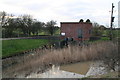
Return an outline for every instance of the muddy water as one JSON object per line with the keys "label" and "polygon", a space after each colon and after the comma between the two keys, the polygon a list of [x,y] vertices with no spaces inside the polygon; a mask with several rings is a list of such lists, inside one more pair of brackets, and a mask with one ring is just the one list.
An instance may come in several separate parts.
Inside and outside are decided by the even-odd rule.
{"label": "muddy water", "polygon": [[82,62],[71,64],[60,66],[60,70],[63,70],[76,73],[84,75],[87,73],[90,67],[90,65],[94,62],[90,61],[88,62]]}

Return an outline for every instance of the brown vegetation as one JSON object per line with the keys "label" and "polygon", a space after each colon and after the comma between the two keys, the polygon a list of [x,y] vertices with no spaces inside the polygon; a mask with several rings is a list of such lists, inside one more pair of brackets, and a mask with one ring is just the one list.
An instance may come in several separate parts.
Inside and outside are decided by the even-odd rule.
{"label": "brown vegetation", "polygon": [[117,48],[117,44],[116,44],[112,42],[96,42],[98,43],[94,43],[88,46],[68,46],[68,48],[59,49],[55,50],[47,50],[47,49],[43,51],[38,53],[39,52],[35,53],[37,54],[27,55],[22,58],[21,57],[21,62],[18,64],[14,66],[8,68],[3,71],[3,77],[14,77],[14,75],[22,74],[24,75],[28,75],[32,72],[38,72],[36,73],[45,72],[43,71],[51,67],[50,64],[60,65],[65,64],[77,62],[82,61],[95,60],[104,59],[103,55],[104,56],[107,56],[112,53],[113,55],[115,50],[116,52]]}

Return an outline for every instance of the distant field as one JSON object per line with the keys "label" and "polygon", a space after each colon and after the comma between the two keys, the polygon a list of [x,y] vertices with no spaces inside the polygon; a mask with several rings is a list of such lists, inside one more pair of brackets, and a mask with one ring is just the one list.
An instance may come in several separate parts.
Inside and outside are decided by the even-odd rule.
{"label": "distant field", "polygon": [[31,49],[33,49],[39,47],[48,43],[48,40],[40,39],[18,39],[16,40],[3,40],[2,43],[2,57],[5,57],[13,55],[17,53]]}
{"label": "distant field", "polygon": [[[112,32],[114,37],[120,37],[120,30],[113,30]],[[110,31],[111,30],[105,30],[102,32],[104,33],[102,34],[107,36]]]}
{"label": "distant field", "polygon": [[120,37],[120,30],[114,30],[113,33],[115,37]]}

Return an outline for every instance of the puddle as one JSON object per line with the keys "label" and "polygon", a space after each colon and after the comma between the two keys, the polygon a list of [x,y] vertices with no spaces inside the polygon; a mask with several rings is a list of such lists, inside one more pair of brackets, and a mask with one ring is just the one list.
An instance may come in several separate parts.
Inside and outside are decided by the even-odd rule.
{"label": "puddle", "polygon": [[29,78],[82,78],[86,76],[84,75],[83,75],[71,72],[60,70],[59,71],[59,66],[54,66],[53,64],[52,69],[49,70],[41,74],[38,74],[34,73],[26,77]]}
{"label": "puddle", "polygon": [[81,62],[72,64],[64,65],[60,66],[60,70],[62,70],[76,73],[84,75],[87,73],[90,68],[90,65],[94,62],[90,61],[88,62]]}

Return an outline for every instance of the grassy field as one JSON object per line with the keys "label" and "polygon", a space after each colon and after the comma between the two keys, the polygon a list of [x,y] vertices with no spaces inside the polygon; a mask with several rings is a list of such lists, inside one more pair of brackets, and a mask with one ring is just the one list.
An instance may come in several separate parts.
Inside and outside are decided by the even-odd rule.
{"label": "grassy field", "polygon": [[[120,37],[120,30],[113,30],[112,32],[114,37]],[[103,30],[102,36],[103,35],[108,36],[110,32],[110,30]]]}
{"label": "grassy field", "polygon": [[48,40],[38,39],[21,39],[17,40],[3,40],[2,43],[2,57],[5,57],[13,55],[17,53],[31,49],[37,48],[48,43]]}

